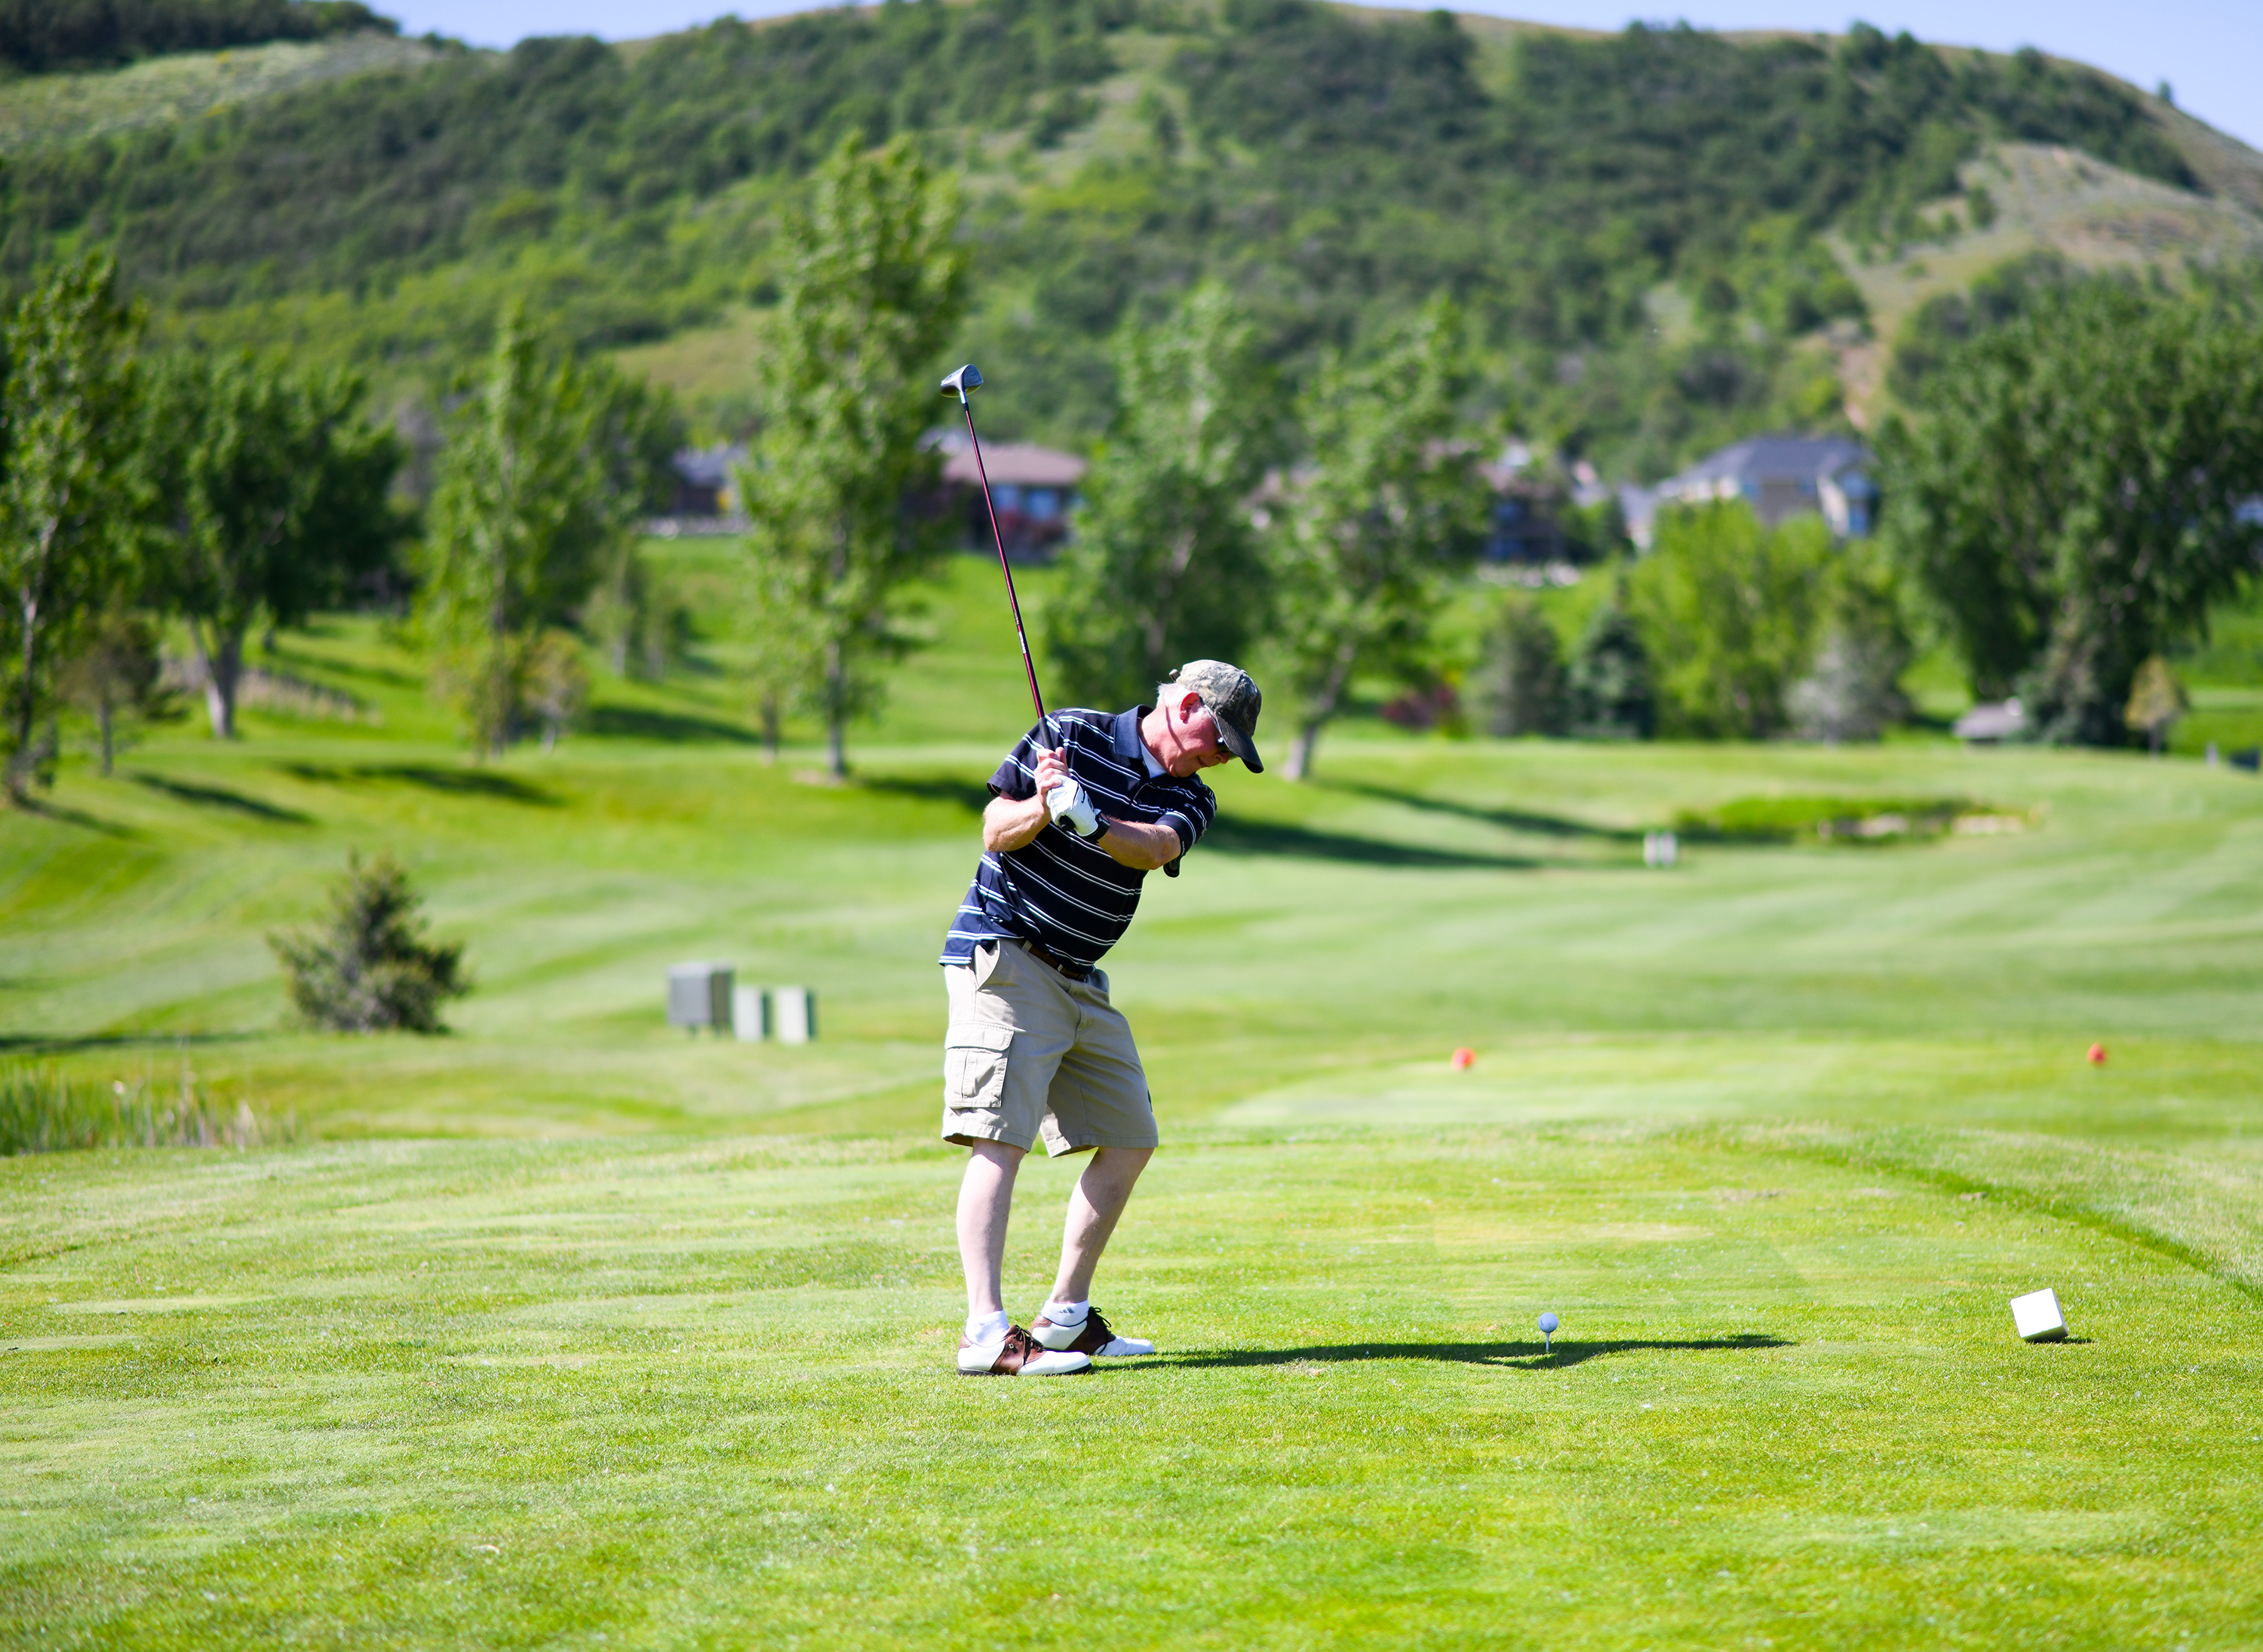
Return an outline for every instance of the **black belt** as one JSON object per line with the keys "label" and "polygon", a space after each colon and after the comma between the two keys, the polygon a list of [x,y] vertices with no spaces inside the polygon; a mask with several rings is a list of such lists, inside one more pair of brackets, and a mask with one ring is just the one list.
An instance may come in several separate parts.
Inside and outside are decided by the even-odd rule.
{"label": "black belt", "polygon": [[1093,972],[1092,967],[1080,965],[1033,941],[1017,938],[1016,943],[1032,956],[1070,980],[1081,982],[1088,980]]}

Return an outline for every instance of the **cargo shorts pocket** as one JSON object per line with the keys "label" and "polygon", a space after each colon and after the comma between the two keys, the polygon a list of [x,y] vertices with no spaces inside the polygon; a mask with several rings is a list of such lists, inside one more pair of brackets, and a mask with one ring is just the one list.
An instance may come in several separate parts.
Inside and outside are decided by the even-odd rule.
{"label": "cargo shorts pocket", "polygon": [[1000,1025],[978,1025],[950,1028],[946,1037],[945,1064],[945,1107],[954,1110],[996,1111],[1001,1105],[1006,1083],[1008,1058],[1016,1029]]}

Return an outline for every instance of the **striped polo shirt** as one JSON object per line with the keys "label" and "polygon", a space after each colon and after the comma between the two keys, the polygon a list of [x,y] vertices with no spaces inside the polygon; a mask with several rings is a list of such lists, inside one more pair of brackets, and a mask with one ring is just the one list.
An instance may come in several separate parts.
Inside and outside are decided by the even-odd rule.
{"label": "striped polo shirt", "polygon": [[[978,943],[1003,938],[1032,941],[1081,966],[1094,966],[1123,935],[1136,910],[1145,873],[1118,863],[1098,845],[1050,821],[1029,844],[1004,853],[986,852],[948,933],[941,963],[970,964]],[[1102,815],[1125,821],[1170,825],[1180,838],[1182,853],[1196,844],[1215,818],[1216,797],[1199,778],[1175,778],[1155,764],[1139,734],[1146,706],[1115,714],[1074,708],[1051,714],[1070,769]],[[990,793],[1018,801],[1036,795],[1036,762],[1049,744],[1041,725],[1024,736],[988,779]],[[1176,875],[1175,859],[1166,869]]]}

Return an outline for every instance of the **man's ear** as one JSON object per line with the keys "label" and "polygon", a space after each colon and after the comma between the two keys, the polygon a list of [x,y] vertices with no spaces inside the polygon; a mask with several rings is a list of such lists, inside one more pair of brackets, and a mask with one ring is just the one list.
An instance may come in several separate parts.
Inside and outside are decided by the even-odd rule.
{"label": "man's ear", "polygon": [[1198,692],[1189,690],[1182,694],[1178,708],[1180,720],[1183,721],[1191,717],[1196,711],[1204,707],[1204,702]]}

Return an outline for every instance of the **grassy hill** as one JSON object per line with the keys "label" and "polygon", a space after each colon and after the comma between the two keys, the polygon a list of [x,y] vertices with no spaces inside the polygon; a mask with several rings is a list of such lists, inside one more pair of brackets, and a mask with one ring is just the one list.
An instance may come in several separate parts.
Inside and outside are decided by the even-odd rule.
{"label": "grassy hill", "polygon": [[[284,637],[276,666],[354,698],[353,720],[249,706],[233,745],[180,726],[127,753],[109,781],[72,757],[47,813],[0,815],[0,1062],[170,1096],[179,1083],[300,1123],[299,1146],[0,1158],[0,1360],[11,1524],[0,1619],[11,1643],[852,1646],[1688,1646],[1809,1642],[2232,1646],[2263,1608],[2252,1390],[2263,1369],[2263,1159],[2257,1156],[2263,783],[2178,756],[1963,750],[1922,734],[1871,750],[1440,741],[1363,719],[1324,745],[1312,784],[1221,771],[1222,820],[1178,880],[1157,880],[1110,973],[1146,1054],[1167,1139],[1103,1273],[1103,1307],[1163,1346],[1155,1359],[1060,1386],[968,1384],[949,1374],[955,1156],[933,1142],[939,933],[972,868],[980,779],[1025,715],[993,569],[964,557],[932,593],[936,647],[906,667],[845,787],[810,784],[811,745],[766,767],[721,677],[603,685],[585,733],[474,766],[375,623],[339,618]],[[322,1036],[289,1028],[265,932],[304,919],[351,845],[400,852],[478,981],[447,1038]],[[1896,845],[1694,844],[1674,872],[1641,866],[1642,830],[1743,799],[1920,797],[1982,801],[2027,830]],[[662,970],[690,956],[819,989],[822,1040],[801,1048],[690,1039],[662,1024]],[[1066,1166],[1031,1165],[1007,1268],[1016,1313],[1040,1290]],[[2012,1337],[2006,1298],[2055,1286],[2079,1340],[2031,1349]],[[676,543],[677,578],[719,577],[712,543]]]}
{"label": "grassy hill", "polygon": [[[206,114],[157,117],[159,71],[214,87],[221,65],[171,58],[34,95],[37,79],[0,90],[0,119],[31,134],[5,179],[0,271],[16,279],[42,259],[93,241],[113,244],[170,330],[353,360],[394,395],[433,395],[517,291],[585,348],[611,349],[682,388],[711,428],[742,418],[749,316],[766,301],[769,225],[805,168],[841,134],[917,129],[967,177],[977,257],[975,308],[953,351],[994,361],[998,433],[1088,442],[1111,406],[1103,339],[1122,317],[1153,313],[1197,273],[1219,274],[1241,290],[1293,377],[1325,346],[1357,344],[1440,286],[1464,300],[1492,402],[1621,473],[1656,474],[1711,443],[1768,424],[1829,424],[1876,402],[1879,351],[1907,308],[1998,255],[2044,241],[2094,264],[2240,257],[2257,243],[2263,159],[2109,76],[2051,59],[1937,50],[1861,30],[1840,39],[1643,30],[1601,37],[1504,22],[1241,0],[1216,8],[1111,0],[1035,9],[1008,0],[914,4],[712,27],[616,48],[560,40],[494,54],[385,45],[400,61],[235,99]],[[2083,156],[2088,178],[2048,180],[2026,159],[2057,148]],[[1973,221],[1977,189],[1999,203],[1992,227]]]}

